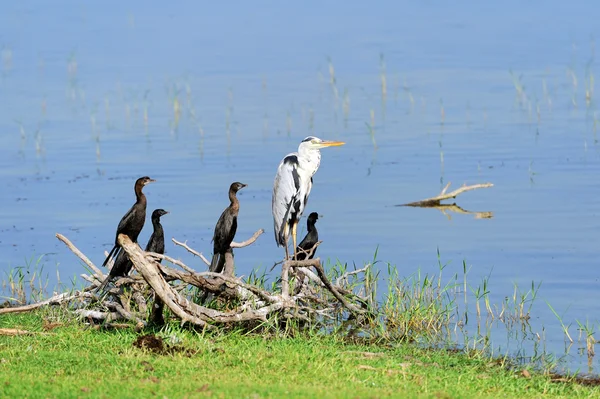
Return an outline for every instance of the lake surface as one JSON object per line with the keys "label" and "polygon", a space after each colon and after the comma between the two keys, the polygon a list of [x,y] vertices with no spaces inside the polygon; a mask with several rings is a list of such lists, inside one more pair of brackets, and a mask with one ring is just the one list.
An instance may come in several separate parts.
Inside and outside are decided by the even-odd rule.
{"label": "lake surface", "polygon": [[[275,246],[270,209],[272,184],[279,161],[307,135],[346,141],[346,146],[325,150],[306,212],[319,211],[320,257],[360,265],[371,260],[378,248],[378,259],[396,266],[402,275],[437,272],[439,248],[445,275],[462,274],[464,260],[470,269],[469,280],[474,287],[490,274],[490,302],[498,304],[513,293],[515,283],[525,293],[533,282],[542,284],[532,310],[532,332],[544,331],[546,350],[561,357],[565,353],[564,336],[547,300],[578,337],[577,321],[598,327],[599,277],[598,257],[600,148],[597,138],[600,116],[594,79],[599,75],[595,40],[600,34],[593,1],[572,5],[559,1],[449,4],[431,1],[418,4],[306,2],[294,5],[272,2],[221,4],[189,1],[163,7],[142,2],[52,3],[23,1],[3,4],[0,20],[0,145],[0,269],[3,273],[39,258],[52,281],[68,281],[83,271],[79,261],[53,235],[60,231],[99,265],[112,245],[117,223],[134,201],[134,179],[147,174],[158,181],[146,188],[150,211],[160,207],[172,212],[162,219],[166,234],[210,255],[213,226],[227,203],[227,189],[233,180],[249,184],[240,194],[238,242],[262,227],[267,231],[253,246],[235,251],[238,273],[271,267],[284,253]],[[450,219],[437,210],[394,206],[436,195],[450,181],[450,191],[459,185],[492,182],[494,187],[459,195],[456,203],[468,211],[493,212],[493,219],[451,213]],[[565,358],[567,368],[598,373],[598,359],[589,360],[577,342]],[[167,243],[167,253],[203,269],[186,251]],[[144,244],[150,234],[149,222],[139,239]],[[493,341],[506,351],[504,340],[500,332]]]}

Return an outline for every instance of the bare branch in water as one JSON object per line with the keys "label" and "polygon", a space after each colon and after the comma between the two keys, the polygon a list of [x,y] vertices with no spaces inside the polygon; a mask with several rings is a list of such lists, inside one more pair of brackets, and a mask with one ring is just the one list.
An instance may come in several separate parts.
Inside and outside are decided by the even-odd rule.
{"label": "bare branch in water", "polygon": [[435,208],[439,210],[450,220],[451,216],[450,212],[462,214],[470,214],[474,215],[476,219],[488,219],[493,217],[493,212],[489,211],[483,212],[473,211],[469,211],[462,208],[455,203],[451,204],[442,204],[441,201],[452,198],[456,198],[459,195],[465,192],[477,189],[493,187],[492,183],[477,184],[469,186],[465,185],[451,192],[446,194],[446,192],[450,186],[450,181],[442,190],[438,196],[433,197],[418,201],[395,206],[404,206],[428,208]]}

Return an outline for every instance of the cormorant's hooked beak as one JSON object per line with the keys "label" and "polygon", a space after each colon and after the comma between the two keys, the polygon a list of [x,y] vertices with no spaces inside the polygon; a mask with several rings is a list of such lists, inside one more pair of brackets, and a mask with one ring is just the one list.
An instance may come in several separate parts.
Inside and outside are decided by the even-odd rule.
{"label": "cormorant's hooked beak", "polygon": [[243,188],[247,187],[247,184],[245,184],[241,183],[241,188]]}
{"label": "cormorant's hooked beak", "polygon": [[317,148],[340,146],[345,144],[345,142],[339,141],[332,141],[324,140],[316,146],[319,147]]}
{"label": "cormorant's hooked beak", "polygon": [[157,181],[154,179],[150,179],[152,178],[145,180],[144,185],[146,185],[152,183]]}

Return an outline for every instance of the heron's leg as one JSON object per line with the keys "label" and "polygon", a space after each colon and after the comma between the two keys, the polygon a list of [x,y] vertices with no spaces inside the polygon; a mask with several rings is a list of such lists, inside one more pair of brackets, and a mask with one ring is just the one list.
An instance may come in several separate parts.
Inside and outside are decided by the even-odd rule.
{"label": "heron's leg", "polygon": [[285,246],[284,244],[285,250],[285,255],[286,255],[284,260],[288,260],[289,258],[288,242],[289,240],[289,224],[286,222],[284,225],[284,232]]}
{"label": "heron's leg", "polygon": [[298,221],[297,220],[293,222],[292,229],[293,248],[294,258],[296,258],[297,254],[297,236],[296,238],[297,227]]}

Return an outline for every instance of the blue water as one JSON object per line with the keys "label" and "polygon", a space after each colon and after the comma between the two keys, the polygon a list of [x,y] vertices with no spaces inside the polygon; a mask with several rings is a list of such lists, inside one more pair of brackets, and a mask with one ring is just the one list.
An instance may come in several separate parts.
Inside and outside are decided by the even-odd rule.
{"label": "blue water", "polygon": [[[593,1],[573,5],[562,2],[445,3],[439,2],[362,4],[358,2],[248,3],[183,2],[161,6],[144,2],[52,3],[26,1],[3,4],[0,19],[1,74],[0,79],[0,205],[0,271],[7,271],[41,255],[52,280],[57,268],[63,281],[84,271],[78,261],[53,235],[60,231],[98,264],[112,244],[117,223],[133,202],[133,181],[144,174],[158,180],[146,189],[150,210],[161,207],[172,212],[162,219],[166,234],[210,255],[213,227],[227,203],[227,188],[233,180],[249,184],[240,194],[239,242],[261,227],[267,230],[255,245],[236,251],[237,273],[247,274],[254,268],[270,268],[284,253],[274,243],[270,207],[272,183],[279,160],[309,134],[348,142],[344,147],[325,150],[306,211],[324,215],[318,222],[322,258],[363,265],[378,250],[378,259],[395,265],[402,275],[436,271],[438,248],[448,275],[461,272],[465,260],[474,286],[491,273],[490,296],[494,304],[512,295],[514,282],[526,292],[533,282],[543,282],[531,314],[535,332],[544,325],[548,351],[563,355],[563,331],[545,301],[551,302],[577,337],[576,320],[598,325],[597,304],[600,300],[596,244],[600,223],[597,207],[600,165],[596,130],[600,121],[593,80],[598,74],[595,39],[600,34]],[[493,212],[492,220],[453,213],[450,220],[437,210],[393,206],[435,195],[450,181],[452,190],[462,184],[493,182],[495,187],[463,194],[455,201],[466,210]],[[567,367],[597,372],[597,359],[588,370],[586,357],[570,354]],[[179,257],[200,270],[204,267],[181,249],[167,243],[168,255]],[[144,243],[151,231],[147,226],[139,238]],[[367,126],[374,125],[376,148]],[[382,95],[382,74],[386,82],[386,97]]]}

